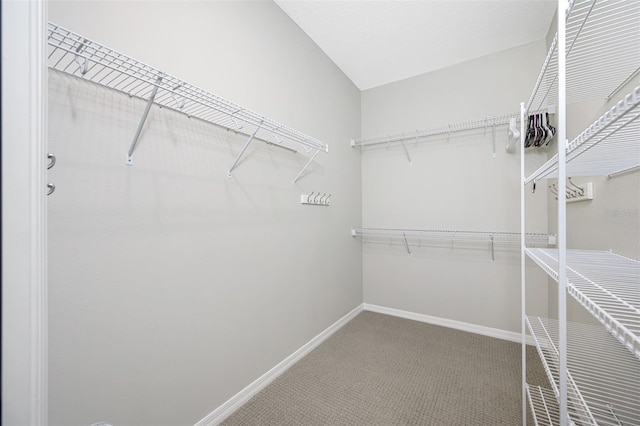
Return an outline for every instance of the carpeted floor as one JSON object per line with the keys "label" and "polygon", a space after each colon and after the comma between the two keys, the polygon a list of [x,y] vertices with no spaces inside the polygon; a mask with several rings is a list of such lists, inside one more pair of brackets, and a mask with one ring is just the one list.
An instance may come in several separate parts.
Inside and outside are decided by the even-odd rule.
{"label": "carpeted floor", "polygon": [[[281,426],[324,425],[344,425],[499,426],[516,426],[521,424],[521,346],[516,343],[366,311],[360,314],[245,404],[224,422],[224,426],[276,425]],[[527,356],[530,362],[528,382],[548,387],[545,374],[533,347]]]}

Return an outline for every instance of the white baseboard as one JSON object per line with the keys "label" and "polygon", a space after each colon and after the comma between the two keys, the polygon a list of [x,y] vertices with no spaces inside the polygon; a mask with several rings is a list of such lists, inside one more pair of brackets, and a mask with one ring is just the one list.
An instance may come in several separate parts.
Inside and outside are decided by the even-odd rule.
{"label": "white baseboard", "polygon": [[[417,321],[451,328],[505,340],[521,343],[522,339],[520,333],[513,332],[484,326],[458,321],[416,313],[382,306],[364,303],[364,310],[403,318]],[[533,345],[534,342],[531,336],[527,336],[527,344]]]}
{"label": "white baseboard", "polygon": [[195,424],[194,426],[213,426],[219,424],[228,417],[236,410],[307,354],[342,327],[361,312],[363,311],[362,303],[312,339],[285,359],[264,374],[212,412]]}

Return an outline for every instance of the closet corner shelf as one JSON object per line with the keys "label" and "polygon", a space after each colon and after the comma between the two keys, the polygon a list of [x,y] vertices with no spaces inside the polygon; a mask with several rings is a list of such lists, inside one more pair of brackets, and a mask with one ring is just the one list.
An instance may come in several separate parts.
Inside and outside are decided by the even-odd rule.
{"label": "closet corner shelf", "polygon": [[[568,337],[567,342],[568,354],[567,391],[569,414],[572,421],[581,426],[614,425],[640,425],[640,391],[637,361],[631,354],[619,345],[611,344],[612,337],[600,327],[576,323],[568,323],[567,333]],[[542,362],[556,397],[559,395],[559,353],[558,349],[559,333],[559,325],[557,320],[535,317],[526,317],[527,327],[533,337]]]}
{"label": "closet corner shelf", "polygon": [[[640,359],[640,262],[610,252],[586,250],[567,250],[567,288],[572,297],[604,325],[607,331],[619,340],[621,344]],[[538,248],[525,248],[526,254],[550,276],[558,282],[558,265],[557,250]]]}
{"label": "closet corner shelf", "polygon": [[315,151],[314,155],[294,180],[298,179],[319,152],[328,152],[328,144],[277,122],[179,79],[55,24],[49,21],[47,30],[48,54],[48,63],[50,68],[90,81],[147,101],[147,106],[127,156],[128,164],[131,164],[133,154],[141,131],[152,104],[180,112],[190,117],[194,117],[223,128],[249,137],[229,172],[229,177],[250,143],[255,139],[290,151],[297,152],[290,145],[301,144],[307,152]]}

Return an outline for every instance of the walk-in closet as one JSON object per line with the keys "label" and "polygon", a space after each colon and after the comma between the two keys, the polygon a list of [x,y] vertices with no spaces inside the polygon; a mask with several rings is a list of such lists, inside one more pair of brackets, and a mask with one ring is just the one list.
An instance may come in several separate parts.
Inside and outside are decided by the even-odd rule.
{"label": "walk-in closet", "polygon": [[2,313],[2,423],[7,425],[112,426],[237,425],[640,426],[640,0],[399,1],[257,0],[237,1],[48,1],[2,2]]}

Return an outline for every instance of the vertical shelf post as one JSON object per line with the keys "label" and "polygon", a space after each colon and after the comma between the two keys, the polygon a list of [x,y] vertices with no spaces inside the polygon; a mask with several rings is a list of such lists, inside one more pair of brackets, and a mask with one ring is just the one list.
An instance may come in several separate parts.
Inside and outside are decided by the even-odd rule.
{"label": "vertical shelf post", "polygon": [[525,106],[523,101],[520,105],[520,151],[520,206],[521,214],[520,223],[521,233],[520,237],[521,255],[521,334],[522,338],[521,347],[522,401],[522,425],[526,426],[527,422],[527,404],[526,363],[526,278],[525,237],[525,155],[524,142],[525,134]]}
{"label": "vertical shelf post", "polygon": [[[567,361],[567,282],[566,259],[566,197],[562,196],[558,201],[558,271],[559,275],[558,296],[559,345],[559,383],[560,399],[559,403],[560,417],[560,426],[568,426],[569,422],[568,414]],[[557,122],[558,168],[558,190],[561,195],[566,193],[566,105],[566,76],[567,72],[566,61],[566,12],[568,8],[568,0],[558,0],[557,18],[558,32],[558,43],[557,47],[558,63],[558,99]]]}

